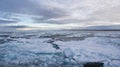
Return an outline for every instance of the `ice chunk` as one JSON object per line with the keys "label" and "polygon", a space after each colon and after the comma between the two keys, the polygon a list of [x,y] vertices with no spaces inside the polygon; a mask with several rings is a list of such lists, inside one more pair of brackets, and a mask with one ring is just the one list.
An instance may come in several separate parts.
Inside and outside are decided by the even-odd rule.
{"label": "ice chunk", "polygon": [[63,52],[65,55],[65,57],[69,58],[73,58],[75,54],[74,53],[72,50],[73,49],[67,48],[66,49],[65,48]]}

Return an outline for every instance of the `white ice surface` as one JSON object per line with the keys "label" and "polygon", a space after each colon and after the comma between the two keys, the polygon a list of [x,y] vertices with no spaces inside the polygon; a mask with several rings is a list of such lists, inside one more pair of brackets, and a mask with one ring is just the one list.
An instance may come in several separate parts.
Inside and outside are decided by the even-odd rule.
{"label": "white ice surface", "polygon": [[[111,66],[112,67],[119,67],[120,63],[120,36],[118,32],[117,33],[113,32],[107,33],[101,32],[103,33],[95,33],[97,32],[91,33],[77,33],[77,36],[76,33],[71,35],[72,34],[64,31],[63,33],[61,32],[55,32],[56,33],[52,34],[54,32],[49,33],[39,33],[41,34],[35,33],[35,35],[38,35],[29,39],[25,38],[16,38],[12,39],[15,41],[11,41],[3,44],[0,44],[0,57],[3,57],[2,60],[4,60],[8,62],[12,62],[17,63],[21,62],[22,63],[33,62],[37,62],[38,59],[49,62],[50,63],[54,60],[56,62],[61,62],[60,58],[61,59],[64,60],[64,58],[56,56],[60,59],[57,60],[53,58],[57,57],[52,55],[52,54],[57,52],[55,48],[49,43],[46,42],[52,38],[39,38],[39,36],[48,36],[56,34],[70,34],[64,37],[86,37],[85,39],[81,40],[76,40],[78,41],[73,40],[67,41],[55,41],[54,43],[58,45],[61,49],[61,50],[59,51],[64,53],[66,57],[70,58],[74,58],[77,62],[81,63],[86,62],[104,62],[106,67],[107,67]],[[12,34],[12,36],[16,37],[20,37],[24,35],[20,35],[20,33]],[[93,35],[94,33],[94,38],[93,36],[87,37],[85,36],[91,35]],[[30,35],[34,34],[32,33],[28,34]],[[49,59],[52,58],[53,60]],[[110,65],[108,66],[108,63]],[[1,38],[2,40],[2,37]],[[0,59],[1,61],[1,58]]]}
{"label": "white ice surface", "polygon": [[68,47],[72,49],[75,54],[75,57],[77,61],[82,62],[96,62],[100,61],[105,63],[106,62],[111,63],[112,66],[113,63],[111,62],[118,62],[113,64],[115,65],[113,66],[117,65],[115,66],[119,66],[120,60],[120,52],[119,54],[120,50],[120,46],[116,47],[114,43],[113,45],[113,42],[118,43],[116,42],[120,42],[120,39],[115,39],[117,40],[113,39],[110,39],[110,40],[106,38],[94,37],[90,37],[92,38],[88,38],[82,41],[72,41],[64,42],[60,41],[54,42],[61,45],[59,46],[63,49],[65,49],[66,46],[66,48]]}

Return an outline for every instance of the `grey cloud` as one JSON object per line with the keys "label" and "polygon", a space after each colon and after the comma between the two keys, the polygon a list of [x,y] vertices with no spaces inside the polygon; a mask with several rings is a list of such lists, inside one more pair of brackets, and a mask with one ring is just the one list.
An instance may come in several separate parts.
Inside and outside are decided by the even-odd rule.
{"label": "grey cloud", "polygon": [[[34,20],[33,22],[38,23],[45,23],[58,24],[62,24],[75,23],[82,23],[87,24],[94,21],[98,21],[99,20],[95,18],[93,19],[94,18],[82,19],[84,20],[78,19],[65,19],[57,21],[53,20],[47,20],[43,18],[39,18],[33,17],[34,18],[30,18]],[[56,18],[55,17],[55,19],[56,19]]]}
{"label": "grey cloud", "polygon": [[1,32],[6,31],[8,32],[9,31],[17,31],[18,28],[22,28],[20,29],[25,28],[31,28],[28,26],[23,25],[19,25],[17,26],[0,26],[0,32],[3,31]]}
{"label": "grey cloud", "polygon": [[28,28],[29,26],[20,25],[18,26],[1,26],[0,28]]}
{"label": "grey cloud", "polygon": [[116,6],[118,7],[114,7],[109,9],[105,9],[98,11],[94,12],[91,16],[91,19],[99,20],[106,21],[116,22],[120,22],[120,9],[118,9],[120,6]]}
{"label": "grey cloud", "polygon": [[21,21],[19,17],[18,19],[13,13],[5,12],[1,12],[0,10],[0,24],[4,24],[17,23],[20,21]]}
{"label": "grey cloud", "polygon": [[[19,13],[28,14],[38,15],[42,16],[47,19],[48,18],[54,18],[64,16],[68,15],[67,14],[67,12],[61,9],[57,8],[50,8],[47,6],[42,5],[44,4],[40,4],[34,3],[28,0],[0,0],[0,11],[9,12]],[[42,3],[42,0],[41,1]]]}
{"label": "grey cloud", "polygon": [[111,25],[107,26],[109,25],[105,26],[106,25],[102,26],[90,26],[85,28],[85,29],[89,29],[98,30],[120,30],[120,25]]}
{"label": "grey cloud", "polygon": [[13,23],[17,23],[17,21],[13,21],[7,20],[0,20],[0,24],[8,24]]}
{"label": "grey cloud", "polygon": [[[18,23],[20,24],[20,23],[24,25],[24,21],[25,23],[25,25],[30,22],[30,23],[32,27],[32,23],[31,22],[35,23],[39,25],[39,23],[43,23],[56,24],[64,24],[75,23],[84,24],[84,26],[91,25],[98,25],[96,24],[104,25],[104,21],[106,25],[107,24],[109,23],[109,25],[115,22],[119,22],[120,20],[120,9],[118,9],[120,6],[116,5],[119,1],[120,0],[110,0],[112,1],[106,0],[71,0],[67,1],[61,0],[0,0],[0,11],[3,12],[10,12],[7,14],[3,14],[3,17],[1,18],[10,19],[16,20],[14,21],[8,21],[4,20],[0,21],[1,24],[8,23],[16,23],[15,21],[22,21]],[[14,15],[14,13],[20,14],[22,15]],[[24,15],[28,15],[29,16],[24,16]],[[117,6],[119,7],[116,7]],[[33,15],[35,16],[32,16]],[[100,23],[97,23],[98,22]]]}

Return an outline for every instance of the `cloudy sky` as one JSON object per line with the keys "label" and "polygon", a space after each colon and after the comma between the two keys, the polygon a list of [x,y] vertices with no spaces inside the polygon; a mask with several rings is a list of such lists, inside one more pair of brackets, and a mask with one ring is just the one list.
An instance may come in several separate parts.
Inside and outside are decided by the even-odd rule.
{"label": "cloudy sky", "polygon": [[6,29],[8,28],[25,30],[38,29],[65,29],[82,28],[92,26],[103,26],[116,25],[120,25],[120,0],[0,0],[0,26],[1,30],[2,28]]}

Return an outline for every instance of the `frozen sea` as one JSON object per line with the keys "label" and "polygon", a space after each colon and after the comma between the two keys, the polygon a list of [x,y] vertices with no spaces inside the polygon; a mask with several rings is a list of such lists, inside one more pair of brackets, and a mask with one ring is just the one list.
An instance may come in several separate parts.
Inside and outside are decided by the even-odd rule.
{"label": "frozen sea", "polygon": [[104,63],[104,67],[120,67],[120,31],[14,31],[12,32],[0,32],[0,67],[84,67],[84,64],[90,62],[99,62]]}

